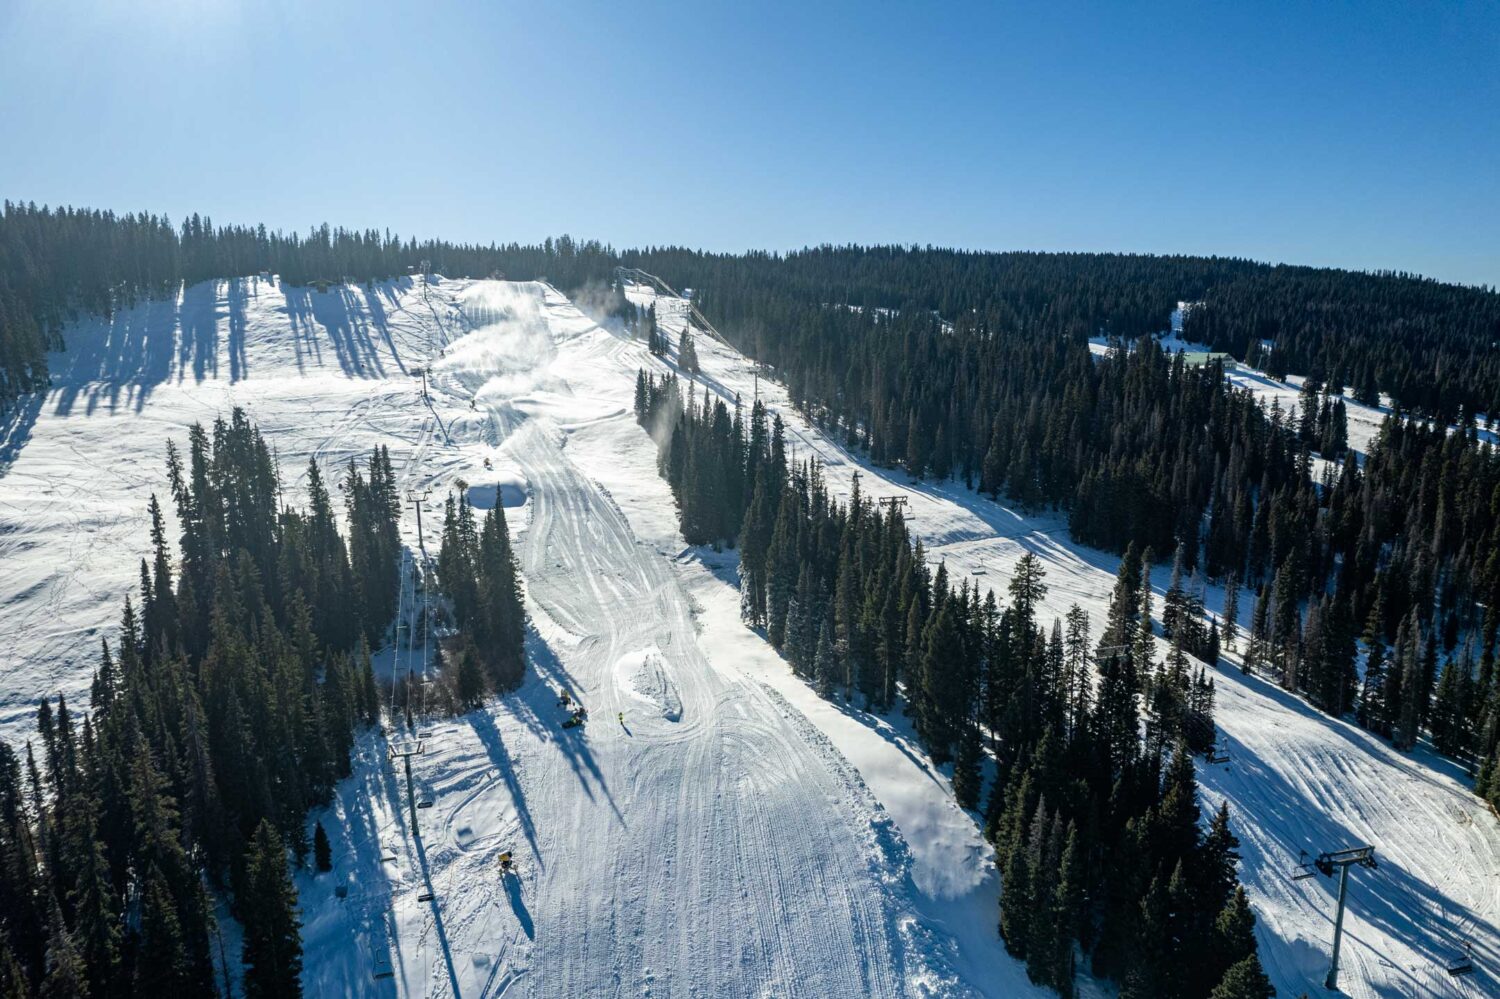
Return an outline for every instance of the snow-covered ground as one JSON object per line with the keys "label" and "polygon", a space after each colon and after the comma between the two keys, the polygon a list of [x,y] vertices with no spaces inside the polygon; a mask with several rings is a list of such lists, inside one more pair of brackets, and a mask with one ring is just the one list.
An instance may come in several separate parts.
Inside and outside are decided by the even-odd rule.
{"label": "snow-covered ground", "polygon": [[[53,392],[0,442],[0,604],[11,640],[0,654],[0,735],[24,737],[35,697],[60,690],[82,699],[100,635],[110,635],[146,547],[145,497],[164,492],[163,440],[240,404],[275,444],[296,503],[309,456],[331,467],[387,443],[404,487],[433,489],[433,501],[462,477],[478,503],[506,502],[527,582],[536,678],[486,709],[424,727],[424,753],[412,759],[422,836],[411,835],[402,775],[374,734],[323,820],[335,842],[335,872],[300,875],[310,995],[1040,995],[995,939],[997,877],[973,818],[954,806],[946,775],[928,765],[901,718],[877,719],[816,698],[739,619],[733,555],[683,548],[652,446],[629,412],[636,367],[663,364],[544,285],[440,280],[313,292],[255,280],[194,286],[177,302],[144,306],[70,330]],[[1219,677],[1219,716],[1233,759],[1201,773],[1209,805],[1227,797],[1235,814],[1267,968],[1285,997],[1318,991],[1333,909],[1327,879],[1287,880],[1299,853],[1373,842],[1382,868],[1354,874],[1341,985],[1349,995],[1395,996],[1493,993],[1500,836],[1495,820],[1439,761],[1410,758],[1236,671]],[[1046,560],[1050,613],[1079,602],[1100,622],[1117,560],[1071,543],[1060,518],[1025,516],[952,484],[917,483],[860,462],[791,413],[781,388],[762,379],[761,396],[782,413],[798,455],[817,454],[836,490],[848,491],[857,470],[867,495],[906,494],[931,557],[1002,593],[1013,563],[1028,550]],[[750,400],[754,368],[743,356],[701,337],[702,385]],[[584,730],[561,730],[558,691],[579,696],[593,714]],[[1468,938],[1480,972],[1451,981],[1440,966]],[[665,327],[680,329],[681,302],[658,301]],[[520,875],[502,880],[495,857],[514,849]],[[430,402],[422,400],[417,368],[429,367]],[[408,546],[417,543],[414,511],[402,525]]]}
{"label": "snow-covered ground", "polygon": [[[1271,684],[1226,669],[1218,674],[1217,722],[1229,745],[1229,764],[1200,767],[1206,813],[1227,798],[1242,845],[1241,875],[1256,908],[1263,961],[1283,997],[1321,993],[1331,939],[1335,883],[1322,877],[1291,881],[1301,855],[1373,843],[1381,867],[1352,873],[1339,982],[1342,992],[1359,997],[1500,995],[1500,823],[1472,793],[1454,765],[1428,753],[1402,754],[1354,725],[1329,718]],[[789,437],[818,456],[833,490],[847,493],[857,472],[866,496],[906,495],[915,518],[911,525],[933,562],[946,561],[952,578],[964,577],[1003,596],[1015,563],[1028,551],[1043,559],[1049,589],[1041,615],[1061,616],[1077,602],[1101,628],[1119,559],[1072,542],[1060,515],[1026,515],[977,495],[956,482],[913,482],[901,473],[874,467],[811,428],[791,410],[784,390],[761,379],[760,395],[789,422]],[[696,342],[705,384],[750,398],[754,367],[734,352],[701,336]],[[1445,969],[1469,946],[1477,973],[1454,979]],[[1357,439],[1355,405],[1350,408],[1350,438],[1357,447],[1369,442],[1380,419],[1372,416],[1366,437]],[[666,329],[680,330],[673,302],[657,303]],[[1208,609],[1222,613],[1223,590],[1207,589]],[[1170,565],[1153,573],[1158,594],[1167,589]],[[1243,623],[1248,623],[1251,600],[1243,599]]]}

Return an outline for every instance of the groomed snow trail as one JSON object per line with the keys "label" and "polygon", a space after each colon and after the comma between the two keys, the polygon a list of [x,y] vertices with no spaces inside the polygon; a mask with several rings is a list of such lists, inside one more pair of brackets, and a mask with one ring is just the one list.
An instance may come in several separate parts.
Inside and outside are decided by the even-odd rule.
{"label": "groomed snow trail", "polygon": [[[615,505],[568,463],[557,430],[538,420],[523,427],[509,445],[532,489],[532,517],[522,536],[523,567],[544,640],[552,636],[559,661],[541,666],[545,679],[572,692],[592,713],[586,727],[559,735],[556,753],[542,756],[543,768],[521,786],[536,819],[535,843],[517,852],[527,869],[521,892],[535,897],[536,943],[529,964],[553,995],[592,995],[662,989],[664,994],[890,995],[904,993],[902,949],[886,880],[898,881],[903,871],[881,852],[870,822],[872,807],[756,686],[712,672],[700,651],[685,597],[662,558],[637,543]],[[632,693],[627,666],[644,650],[660,665],[663,686],[681,699],[680,717],[644,706]],[[564,712],[544,705],[544,725],[556,726]]]}

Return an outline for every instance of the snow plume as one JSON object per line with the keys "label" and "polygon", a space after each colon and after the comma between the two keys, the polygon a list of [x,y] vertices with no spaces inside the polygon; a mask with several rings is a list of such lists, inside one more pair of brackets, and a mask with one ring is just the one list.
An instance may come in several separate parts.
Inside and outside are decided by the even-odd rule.
{"label": "snow plume", "polygon": [[[658,406],[648,417],[648,424],[645,428],[652,440],[660,448],[661,461],[665,464],[669,457],[672,433],[683,412],[676,406]],[[690,393],[693,384],[690,380],[684,383]]]}
{"label": "snow plume", "polygon": [[466,289],[459,303],[471,331],[453,343],[433,366],[435,372],[453,375],[476,390],[476,394],[512,397],[534,391],[553,379],[546,372],[557,351],[540,306],[540,298],[529,285],[488,282]]}
{"label": "snow plume", "polygon": [[578,309],[595,322],[605,326],[611,318],[610,310],[614,300],[612,285],[596,280],[590,280],[586,285],[569,293],[569,298]]}

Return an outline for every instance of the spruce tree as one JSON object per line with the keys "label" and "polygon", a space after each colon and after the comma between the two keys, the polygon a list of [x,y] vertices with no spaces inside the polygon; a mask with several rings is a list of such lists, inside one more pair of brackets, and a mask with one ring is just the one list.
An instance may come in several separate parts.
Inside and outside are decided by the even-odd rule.
{"label": "spruce tree", "polygon": [[1220,982],[1209,995],[1209,999],[1274,999],[1277,993],[1261,966],[1258,957],[1252,955],[1230,967]]}
{"label": "spruce tree", "polygon": [[257,829],[247,855],[245,887],[237,902],[245,932],[242,957],[245,967],[244,988],[247,999],[270,999],[301,996],[302,947],[300,941],[296,891],[287,868],[286,852],[280,836],[268,821],[263,820]]}
{"label": "spruce tree", "polygon": [[134,992],[139,995],[174,995],[193,994],[190,958],[176,904],[160,869],[153,863],[146,874],[142,893],[139,937],[135,954]]}
{"label": "spruce tree", "polygon": [[455,675],[455,697],[460,710],[469,711],[479,706],[483,701],[487,691],[485,677],[479,662],[478,653],[466,646],[458,653]]}
{"label": "spruce tree", "polygon": [[982,785],[981,767],[983,759],[983,748],[978,726],[966,718],[959,731],[953,781],[953,788],[955,799],[961,808],[971,810],[978,807]]}
{"label": "spruce tree", "polygon": [[332,864],[331,846],[325,828],[320,820],[315,824],[314,841],[314,854],[316,871],[327,872],[331,870]]}

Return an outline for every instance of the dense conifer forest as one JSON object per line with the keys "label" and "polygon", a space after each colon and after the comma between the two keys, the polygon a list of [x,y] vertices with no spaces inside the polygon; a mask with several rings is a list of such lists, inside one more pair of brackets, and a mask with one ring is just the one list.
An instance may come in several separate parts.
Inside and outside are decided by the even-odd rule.
{"label": "dense conifer forest", "polygon": [[[1268,265],[1233,258],[1112,254],[985,253],[911,247],[820,247],[789,254],[711,254],[670,247],[622,251],[565,236],[539,244],[472,245],[321,225],[299,234],[246,225],[221,226],[195,213],[175,225],[165,216],[6,202],[0,212],[0,404],[45,384],[45,351],[59,346],[62,323],[81,314],[107,314],[138,299],[174,295],[182,283],[274,272],[293,285],[387,279],[426,267],[446,275],[547,279],[565,291],[608,282],[617,263],[643,267],[706,295],[700,302],[752,356],[787,367],[788,326],[802,325],[800,310],[834,305],[875,315],[936,315],[993,334],[1056,334],[1076,340],[1103,332],[1128,340],[1163,329],[1177,301],[1195,303],[1187,318],[1187,335],[1276,374],[1300,373],[1373,402],[1384,391],[1404,409],[1453,421],[1462,414],[1500,412],[1500,296],[1490,289],[1455,286],[1407,275]],[[808,370],[788,376],[805,382],[809,397],[826,374]]]}
{"label": "dense conifer forest", "polygon": [[[287,866],[307,856],[306,811],[329,800],[335,782],[348,775],[356,730],[379,720],[380,702],[368,649],[385,643],[396,609],[400,568],[399,499],[387,449],[379,448],[362,464],[351,461],[341,475],[346,532],[339,532],[330,492],[316,463],[308,464],[309,508],[303,513],[281,505],[281,477],[268,445],[239,410],[210,427],[191,427],[185,454],[169,441],[166,471],[180,529],[175,559],[166,515],[154,495],[149,506],[153,554],[141,564],[139,601],[126,598],[118,640],[102,643],[87,710],[45,698],[38,705],[36,742],[0,748],[0,991],[9,996],[224,995],[230,990],[216,969],[226,961],[213,900],[225,892],[243,929],[244,995],[280,998],[299,993],[301,955],[295,890]],[[450,500],[442,576],[457,611],[464,660],[487,670],[470,678],[469,702],[521,681],[524,615],[503,512],[492,510],[477,532],[466,503]],[[330,867],[329,842],[319,823],[314,854],[320,870]]]}
{"label": "dense conifer forest", "polygon": [[175,559],[165,512],[153,495],[150,505],[152,556],[141,564],[140,600],[126,599],[117,641],[102,643],[87,710],[44,698],[37,709],[37,739],[21,748],[0,745],[0,977],[9,995],[221,995],[222,940],[214,916],[216,894],[226,890],[244,930],[245,993],[254,997],[296,994],[300,960],[295,894],[287,862],[308,852],[303,818],[308,808],[327,801],[335,782],[348,774],[355,730],[376,721],[379,707],[366,641],[381,634],[394,613],[397,503],[388,455],[382,448],[345,471],[348,537],[337,529],[332,500],[316,465],[309,465],[309,508],[303,513],[280,505],[281,480],[269,447],[241,412],[190,429],[185,455],[168,443],[168,479],[180,529]]}
{"label": "dense conifer forest", "polygon": [[596,242],[579,243],[566,236],[537,245],[460,245],[438,240],[417,241],[374,230],[356,231],[322,225],[303,234],[268,231],[265,226],[216,226],[212,219],[194,214],[175,225],[164,216],[6,203],[0,211],[0,411],[18,396],[46,385],[46,350],[65,348],[61,331],[66,322],[84,315],[107,315],[144,299],[175,296],[184,283],[270,273],[296,285],[383,280],[408,274],[423,267],[448,276],[510,276],[524,279],[547,278],[567,289],[608,278],[615,255]]}
{"label": "dense conifer forest", "polygon": [[[810,311],[840,308],[875,319],[935,317],[988,337],[1058,335],[1073,341],[1105,334],[1127,341],[1166,329],[1176,302],[1189,302],[1185,335],[1277,375],[1304,374],[1373,402],[1378,391],[1389,394],[1403,409],[1452,421],[1465,413],[1500,413],[1500,299],[1495,290],[1452,285],[1408,275],[1260,264],[1236,258],[1086,253],[976,252],[913,247],[823,246],[790,253],[712,254],[673,248],[625,252],[624,262],[667,277],[677,286],[694,289],[700,309],[753,356],[776,365],[819,397],[825,396],[817,380],[831,376],[797,355],[810,324],[824,324],[826,333],[846,332],[838,315],[815,318]],[[848,385],[891,375],[884,356],[868,360]]]}
{"label": "dense conifer forest", "polygon": [[[1116,339],[1103,357],[1087,349],[1079,304],[1092,298],[985,299],[987,285],[970,286],[971,254],[916,255],[911,275],[896,264],[908,255],[832,250],[734,265],[688,254],[679,281],[699,280],[694,300],[747,353],[774,366],[800,410],[881,466],[903,468],[915,478],[952,476],[1027,510],[1064,509],[1076,541],[1176,566],[1170,601],[1201,600],[1208,582],[1226,587],[1225,614],[1245,603],[1252,612],[1244,662],[1332,714],[1348,716],[1406,749],[1425,738],[1469,767],[1487,801],[1500,803],[1500,677],[1494,667],[1500,607],[1500,459],[1467,413],[1455,432],[1409,412],[1393,411],[1364,459],[1349,450],[1342,387],[1308,377],[1295,407],[1265,406],[1227,381],[1221,360],[1193,365],[1149,338]],[[1116,302],[1110,330],[1161,329],[1167,320]],[[1238,640],[1221,619],[1184,643],[1184,651],[1207,655],[1209,630],[1220,644]],[[865,285],[840,286],[833,278],[868,271],[897,290],[881,300]],[[908,305],[842,306],[846,296]],[[850,255],[874,257],[871,263],[847,264]]]}
{"label": "dense conifer forest", "polygon": [[[1088,614],[1076,607],[1049,626],[1036,615],[1047,586],[1039,560],[1028,553],[1017,568],[1006,603],[963,582],[954,586],[943,565],[932,573],[898,506],[871,503],[855,488],[846,504],[831,498],[816,464],[789,464],[781,422],[756,402],[748,416],[705,391],[700,403],[675,376],[658,379],[638,374],[635,413],[660,444],[660,469],[673,488],[685,537],[692,543],[739,541],[743,614],[822,695],[883,712],[902,702],[933,761],[954,764],[953,791],[962,807],[980,809],[1004,876],[999,925],[1008,950],[1025,961],[1032,980],[1072,996],[1076,953],[1087,955],[1093,970],[1121,982],[1125,996],[1266,997],[1272,992],[1257,959],[1252,914],[1235,874],[1235,840],[1224,808],[1200,829],[1192,752],[1213,745],[1213,683],[1204,664],[1184,652],[1184,642],[1212,630],[1186,599],[1171,609],[1172,651],[1160,662],[1154,651],[1150,588],[1141,586],[1139,560],[1127,560],[1111,607],[1105,639],[1126,646],[1096,657]],[[994,759],[997,777],[984,786],[985,757]]]}
{"label": "dense conifer forest", "polygon": [[451,603],[453,616],[462,630],[453,682],[455,707],[466,710],[476,706],[490,690],[509,690],[519,685],[523,679],[525,620],[520,572],[513,552],[503,505],[497,502],[478,523],[461,483],[459,492],[445,499],[443,535],[438,560],[438,580]]}

